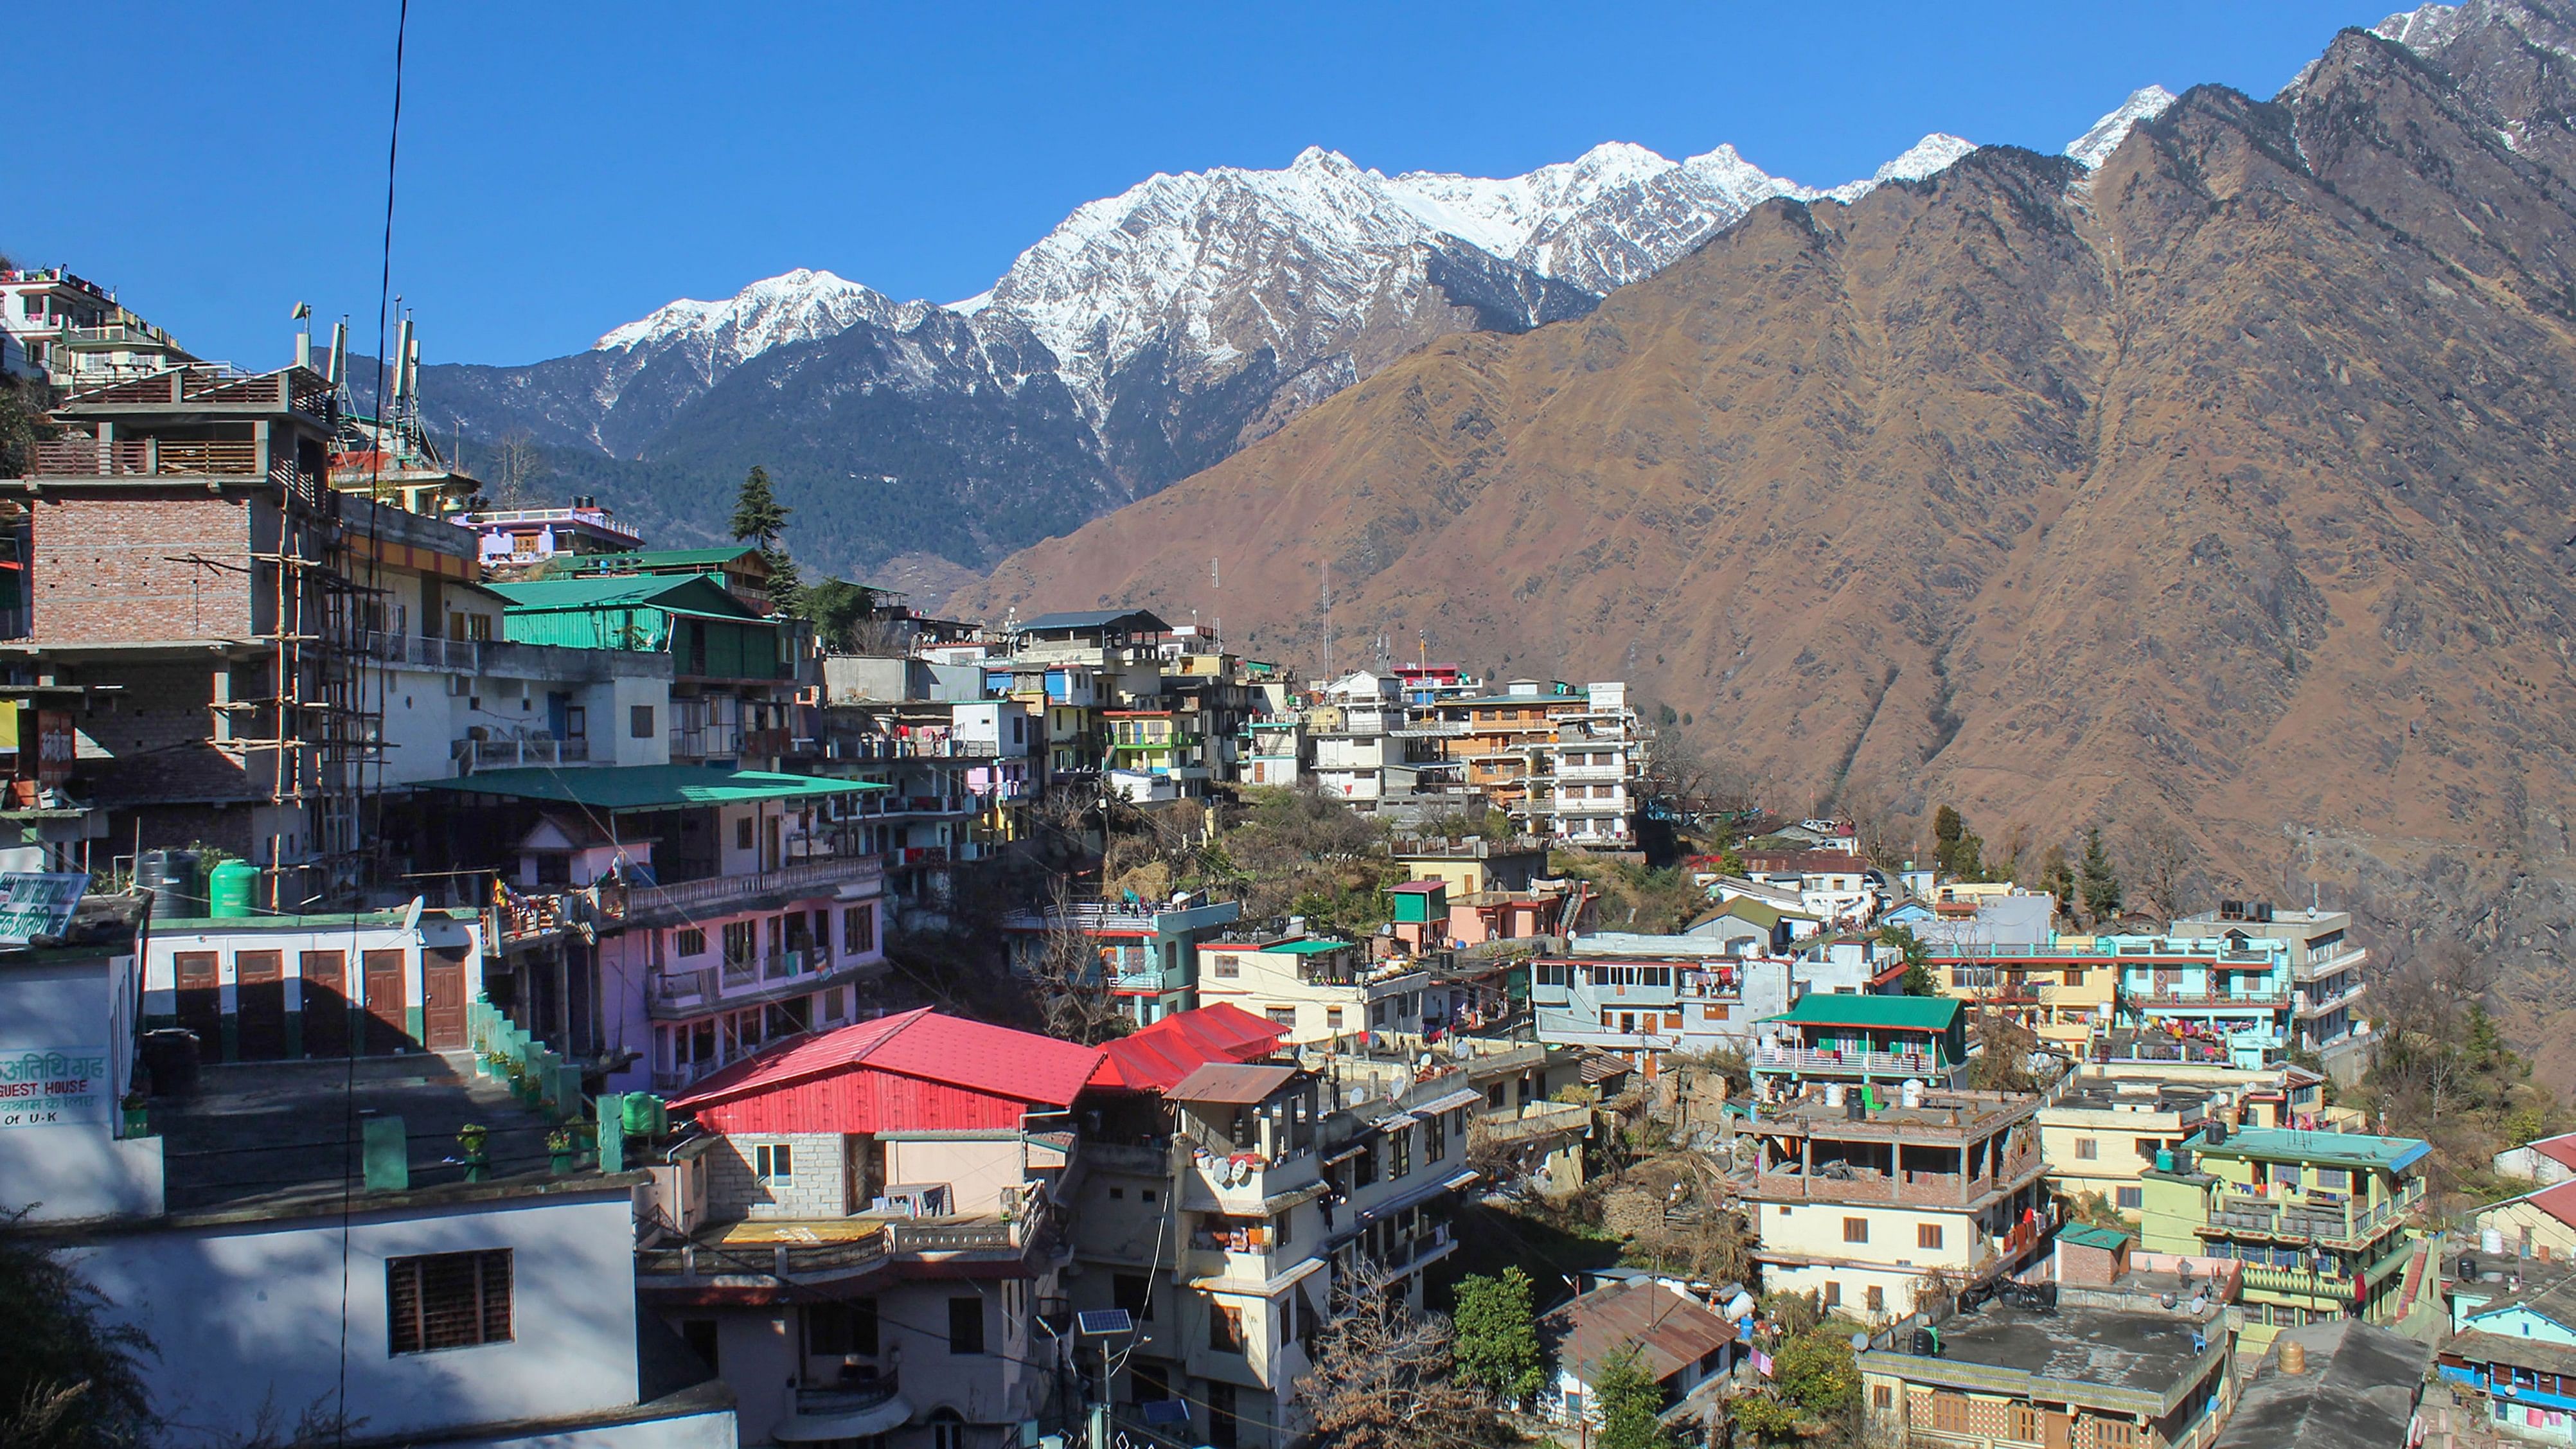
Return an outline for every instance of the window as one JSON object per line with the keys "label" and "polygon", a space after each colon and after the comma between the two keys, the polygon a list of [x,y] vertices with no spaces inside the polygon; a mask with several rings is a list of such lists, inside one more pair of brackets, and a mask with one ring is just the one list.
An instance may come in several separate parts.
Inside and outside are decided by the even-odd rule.
{"label": "window", "polygon": [[1233,954],[1217,954],[1212,957],[1212,970],[1215,977],[1225,979],[1234,979],[1240,977],[1240,956]]}
{"label": "window", "polygon": [[2080,1138],[2075,1141],[2076,1159],[2087,1161],[2098,1160],[2098,1147],[2096,1139],[2088,1138]]}
{"label": "window", "polygon": [[684,957],[703,955],[707,949],[706,933],[700,928],[682,928],[675,933],[674,951],[677,956]]}
{"label": "window", "polygon": [[2301,1169],[2298,1163],[2274,1163],[2271,1169],[2271,1180],[2275,1186],[2298,1187],[2301,1180]]}
{"label": "window", "polygon": [[875,905],[869,904],[845,907],[842,913],[842,953],[850,955],[863,954],[876,947]]}
{"label": "window", "polygon": [[648,704],[630,706],[630,736],[637,739],[651,739],[655,733],[655,707]]}
{"label": "window", "polygon": [[948,1327],[949,1353],[958,1356],[980,1355],[985,1352],[985,1325],[982,1298],[970,1295],[948,1299]]}
{"label": "window", "polygon": [[1865,1243],[1869,1241],[1868,1222],[1865,1218],[1847,1217],[1842,1220],[1842,1240],[1847,1243]]}
{"label": "window", "polygon": [[2082,988],[2084,972],[2079,968],[2070,968],[2062,971],[2062,985],[2067,988]]}
{"label": "window", "polygon": [[1114,1306],[1127,1311],[1137,1322],[1152,1322],[1154,1317],[1150,1275],[1142,1274],[1114,1274],[1112,1281]]}
{"label": "window", "polygon": [[386,1265],[390,1355],[420,1353],[510,1341],[513,1337],[511,1320],[512,1250],[498,1249],[389,1259]]}
{"label": "window", "polygon": [[1296,1009],[1292,1006],[1272,1006],[1265,1009],[1265,1016],[1272,1023],[1294,1030],[1296,1026]]}
{"label": "window", "polygon": [[1884,1312],[1884,1294],[1882,1285],[1872,1284],[1865,1289],[1865,1302],[1867,1311],[1875,1314]]}
{"label": "window", "polygon": [[2010,1407],[2010,1437],[2018,1442],[2037,1443],[2041,1438],[2041,1426],[2039,1413],[2035,1406],[2027,1402],[2015,1402]]}
{"label": "window", "polygon": [[1326,1023],[1328,1030],[1338,1033],[1344,1028],[1344,1007],[1337,1005],[1326,1007]]}
{"label": "window", "polygon": [[1963,1435],[1969,1432],[1969,1402],[1963,1394],[1947,1391],[1936,1391],[1931,1395],[1932,1425],[1937,1432]]}
{"label": "window", "polygon": [[2094,1435],[2093,1442],[2097,1449],[2142,1449],[2146,1442],[2141,1426],[2129,1421],[2096,1417],[2093,1421]]}
{"label": "window", "polygon": [[1892,1410],[1894,1406],[1894,1397],[1893,1386],[1884,1384],[1872,1385],[1872,1406],[1874,1410],[1885,1411]]}
{"label": "window", "polygon": [[871,1297],[845,1301],[820,1302],[806,1306],[807,1352],[815,1356],[875,1356],[880,1350],[876,1299]]}
{"label": "window", "polygon": [[735,821],[735,849],[743,851],[752,850],[754,829],[752,820],[746,816]]}
{"label": "window", "polygon": [[2317,1187],[2324,1190],[2339,1191],[2349,1190],[2351,1186],[2351,1174],[2348,1169],[2320,1167],[2316,1170]]}
{"label": "window", "polygon": [[1401,1179],[1412,1171],[1412,1135],[1399,1129],[1387,1136],[1391,1157],[1388,1176],[1390,1180]]}
{"label": "window", "polygon": [[1917,1225],[1918,1249],[1939,1250],[1944,1247],[1944,1227],[1936,1223],[1922,1223]]}
{"label": "window", "polygon": [[754,1150],[755,1178],[765,1185],[780,1186],[792,1184],[793,1178],[792,1145],[784,1143],[757,1145]]}
{"label": "window", "polygon": [[1243,1345],[1243,1311],[1240,1307],[1212,1304],[1209,1319],[1209,1347],[1216,1350],[1240,1351]]}
{"label": "window", "polygon": [[1837,1307],[1842,1303],[1839,1280],[1827,1280],[1823,1290],[1822,1305],[1828,1308]]}
{"label": "window", "polygon": [[932,1449],[967,1449],[967,1427],[956,1410],[944,1407],[934,1413],[930,1421],[932,1436]]}
{"label": "window", "polygon": [[2115,1188],[2116,1197],[2115,1205],[2122,1210],[2143,1210],[2143,1191],[2141,1187],[2124,1186]]}

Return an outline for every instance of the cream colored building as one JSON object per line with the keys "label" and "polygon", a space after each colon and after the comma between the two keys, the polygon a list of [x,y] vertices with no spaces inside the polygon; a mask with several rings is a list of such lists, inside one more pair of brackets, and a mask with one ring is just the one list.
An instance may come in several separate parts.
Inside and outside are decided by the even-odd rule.
{"label": "cream colored building", "polygon": [[2066,1093],[2040,1110],[2038,1120],[2049,1186],[2061,1201],[2071,1206],[2091,1194],[2134,1224],[2142,1206],[2141,1174],[2158,1165],[2157,1153],[2171,1150],[2210,1117],[2214,1098],[2223,1103],[2224,1097],[2207,1089],[2143,1081],[2121,1082],[2093,1078],[2072,1084]]}
{"label": "cream colored building", "polygon": [[1226,938],[1200,944],[1197,989],[1199,1005],[1230,1004],[1289,1028],[1289,1046],[1316,1046],[1371,1033],[1390,1046],[1419,1045],[1426,1020],[1447,1020],[1442,1001],[1425,999],[1438,989],[1427,970],[1409,960],[1370,962],[1361,943],[1296,934],[1279,937]]}
{"label": "cream colored building", "polygon": [[1754,1150],[1739,1149],[1736,1188],[1757,1241],[1755,1253],[1769,1291],[1815,1292],[1825,1307],[1879,1325],[1904,1316],[1937,1280],[1957,1286],[1990,1280],[2025,1263],[2044,1239],[2054,1210],[2043,1188],[2036,1095],[1885,1089],[1873,1110],[1855,1086],[1771,1083],[1773,1100],[1739,1097],[1728,1108],[1739,1141],[1750,1134]]}

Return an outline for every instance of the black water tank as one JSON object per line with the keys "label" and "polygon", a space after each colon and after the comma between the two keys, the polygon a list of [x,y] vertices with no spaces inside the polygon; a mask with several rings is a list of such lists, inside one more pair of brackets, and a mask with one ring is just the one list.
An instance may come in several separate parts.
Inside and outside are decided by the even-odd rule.
{"label": "black water tank", "polygon": [[1930,1326],[1917,1326],[1912,1335],[1912,1353],[1919,1357],[1939,1357],[1941,1352],[1938,1332]]}
{"label": "black water tank", "polygon": [[2212,1120],[2207,1124],[2204,1134],[2204,1143],[2209,1146],[2216,1146],[2224,1143],[2227,1136],[2227,1127],[2222,1121]]}
{"label": "black water tank", "polygon": [[201,861],[196,851],[160,848],[143,852],[137,862],[136,876],[138,885],[152,897],[152,914],[160,920],[207,915]]}
{"label": "black water tank", "polygon": [[2457,1280],[2463,1282],[2474,1282],[2478,1280],[2478,1261],[2473,1255],[2464,1254],[2458,1259]]}
{"label": "black water tank", "polygon": [[1854,1087],[1847,1090],[1845,1101],[1845,1106],[1847,1121],[1865,1121],[1867,1117],[1867,1103],[1862,1089]]}
{"label": "black water tank", "polygon": [[200,1042],[196,1033],[187,1029],[165,1028],[143,1033],[140,1054],[150,1078],[152,1095],[164,1097],[186,1097],[193,1094],[197,1085],[200,1057]]}

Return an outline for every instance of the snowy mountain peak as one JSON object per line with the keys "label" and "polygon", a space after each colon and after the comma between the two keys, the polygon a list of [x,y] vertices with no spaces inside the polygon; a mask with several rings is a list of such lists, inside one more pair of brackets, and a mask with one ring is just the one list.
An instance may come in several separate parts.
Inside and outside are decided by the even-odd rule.
{"label": "snowy mountain peak", "polygon": [[2120,144],[2136,124],[2160,116],[2177,98],[2159,84],[2150,84],[2131,93],[2121,106],[2101,117],[2088,131],[2065,147],[2062,153],[2091,171],[2098,168]]}
{"label": "snowy mountain peak", "polygon": [[1823,195],[1847,204],[1855,201],[1877,187],[1891,182],[1924,180],[1938,174],[1977,148],[1975,143],[1954,135],[1936,132],[1928,134],[1900,155],[1884,164],[1868,179],[1846,183],[1826,191]]}
{"label": "snowy mountain peak", "polygon": [[893,323],[917,305],[896,303],[882,294],[823,270],[800,268],[754,282],[729,298],[712,301],[682,298],[600,337],[593,350],[630,352],[675,343],[704,348],[712,371],[720,371],[775,346],[834,335],[861,321]]}
{"label": "snowy mountain peak", "polygon": [[2415,10],[2389,15],[2371,28],[2371,33],[2411,49],[2437,47],[2454,37],[2460,26],[2461,5],[2427,4]]}

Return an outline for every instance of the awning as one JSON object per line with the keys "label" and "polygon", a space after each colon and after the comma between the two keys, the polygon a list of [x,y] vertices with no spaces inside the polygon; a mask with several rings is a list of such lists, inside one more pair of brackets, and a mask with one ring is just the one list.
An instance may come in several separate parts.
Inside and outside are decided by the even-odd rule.
{"label": "awning", "polygon": [[1406,1110],[1416,1116],[1441,1113],[1460,1107],[1481,1103],[1484,1099],[1483,1094],[1471,1089],[1459,1089],[1411,1107]]}
{"label": "awning", "polygon": [[539,766],[491,770],[460,778],[420,782],[416,788],[547,802],[574,803],[607,810],[662,809],[885,791],[891,787],[871,782],[760,771],[726,770],[687,765],[561,768]]}
{"label": "awning", "polygon": [[914,1412],[905,1399],[898,1394],[871,1408],[842,1413],[799,1413],[790,1416],[773,1428],[772,1437],[781,1443],[825,1442],[868,1437],[887,1432],[908,1422]]}

